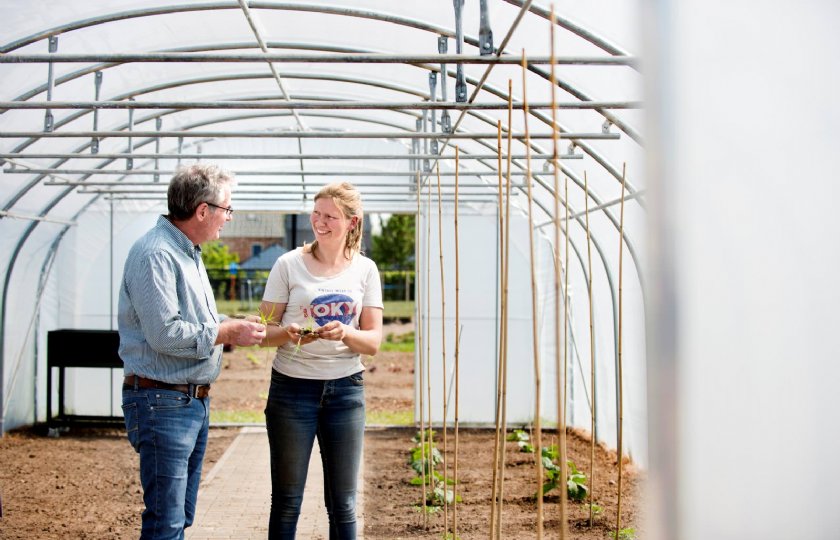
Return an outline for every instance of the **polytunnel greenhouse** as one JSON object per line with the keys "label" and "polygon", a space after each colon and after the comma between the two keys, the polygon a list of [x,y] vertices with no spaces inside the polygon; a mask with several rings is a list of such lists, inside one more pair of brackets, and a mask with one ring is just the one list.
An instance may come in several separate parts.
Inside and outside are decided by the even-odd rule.
{"label": "polytunnel greenhouse", "polygon": [[[840,190],[833,158],[840,144],[833,121],[840,119],[836,2],[556,2],[506,0],[410,2],[256,1],[0,1],[0,231],[2,286],[0,312],[0,536],[33,537],[19,517],[36,507],[64,518],[60,503],[15,486],[26,473],[16,462],[23,432],[47,446],[71,444],[79,431],[121,426],[123,369],[116,353],[120,289],[130,248],[167,212],[167,188],[175,170],[195,162],[217,164],[236,177],[229,205],[236,210],[220,241],[234,249],[234,228],[263,222],[259,249],[274,254],[299,247],[297,216],[306,229],[318,191],[327,183],[350,181],[361,193],[369,236],[381,235],[393,216],[412,216],[410,268],[405,268],[404,366],[383,350],[366,360],[367,419],[359,538],[840,538],[837,491],[840,413],[838,346],[840,287],[833,273],[840,260],[835,210]],[[211,430],[231,433],[198,495],[201,510],[248,430],[260,430],[271,368],[266,352],[226,351],[217,386],[249,398],[255,418],[211,416]],[[389,477],[381,438],[397,423],[407,451],[413,434],[434,433],[454,495],[430,512],[400,453],[401,485],[378,497]],[[142,500],[139,488],[113,494],[136,519],[121,529],[41,529],[50,537],[136,537]],[[137,476],[137,457],[122,437],[117,458],[91,436],[67,461],[89,451],[101,461],[126,461],[128,474]],[[218,313],[255,312],[259,303],[221,303],[236,292],[232,266],[217,291]],[[230,538],[265,538],[268,514],[233,521]],[[591,483],[580,496],[543,483],[570,469]],[[401,419],[369,416],[377,393],[404,404]],[[201,526],[228,527],[200,510],[187,538],[217,538]],[[504,492],[512,468],[524,470],[520,496]],[[246,387],[234,370],[257,372],[265,384]],[[396,372],[405,377],[405,396],[387,394],[397,384]],[[254,486],[248,507],[269,499]],[[401,503],[396,489],[415,490]],[[393,316],[385,302],[386,334]],[[465,446],[484,433],[483,446]]]}

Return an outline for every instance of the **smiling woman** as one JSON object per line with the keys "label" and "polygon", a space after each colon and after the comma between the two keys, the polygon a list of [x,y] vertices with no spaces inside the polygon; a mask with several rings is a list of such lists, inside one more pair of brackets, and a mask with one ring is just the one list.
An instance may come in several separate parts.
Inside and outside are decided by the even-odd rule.
{"label": "smiling woman", "polygon": [[316,239],[312,244],[287,253],[278,259],[269,276],[260,310],[264,313],[274,313],[281,326],[269,328],[268,336],[263,345],[277,346],[266,408],[266,422],[271,453],[272,498],[269,538],[294,538],[313,441],[317,437],[322,457],[326,490],[331,494],[326,500],[331,529],[340,538],[356,538],[356,486],[364,439],[365,399],[362,355],[375,355],[381,342],[383,305],[378,271],[375,264],[360,253],[363,218],[361,196],[350,183],[325,185],[316,196],[310,222]]}

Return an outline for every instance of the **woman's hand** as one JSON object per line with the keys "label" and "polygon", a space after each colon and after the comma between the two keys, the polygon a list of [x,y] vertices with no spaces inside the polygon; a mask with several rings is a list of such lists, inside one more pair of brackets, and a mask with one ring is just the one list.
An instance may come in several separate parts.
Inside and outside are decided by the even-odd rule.
{"label": "woman's hand", "polygon": [[313,342],[320,338],[317,330],[310,332],[302,332],[304,329],[295,323],[293,323],[284,328],[285,331],[289,337],[289,342],[299,346],[305,345]]}
{"label": "woman's hand", "polygon": [[332,321],[316,330],[316,332],[321,339],[336,341],[342,341],[351,331],[350,327],[338,321]]}

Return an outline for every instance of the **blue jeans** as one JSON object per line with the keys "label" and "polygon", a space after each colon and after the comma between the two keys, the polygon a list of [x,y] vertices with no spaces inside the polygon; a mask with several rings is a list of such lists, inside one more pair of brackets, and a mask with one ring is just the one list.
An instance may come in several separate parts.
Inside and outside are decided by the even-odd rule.
{"label": "blue jeans", "polygon": [[123,409],[128,439],[140,456],[140,473],[145,509],[142,514],[141,540],[180,540],[184,538],[184,529],[193,523],[202,464],[208,437],[210,397],[199,399],[177,391],[160,389],[123,388]]}
{"label": "blue jeans", "polygon": [[294,540],[313,443],[317,435],[324,473],[324,497],[329,519],[330,540],[352,540],[356,538],[356,501],[357,479],[363,445],[365,416],[364,380],[361,372],[337,380],[313,380],[292,378],[273,371],[269,394],[265,411],[271,458],[272,494],[268,536],[270,540]]}

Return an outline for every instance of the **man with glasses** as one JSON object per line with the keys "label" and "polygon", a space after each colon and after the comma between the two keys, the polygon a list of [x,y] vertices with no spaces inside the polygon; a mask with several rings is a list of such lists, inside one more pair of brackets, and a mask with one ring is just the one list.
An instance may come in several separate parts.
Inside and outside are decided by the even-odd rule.
{"label": "man with glasses", "polygon": [[142,514],[141,539],[170,539],[183,538],[185,528],[193,523],[201,469],[208,436],[210,384],[219,376],[223,343],[244,346],[259,344],[265,337],[265,327],[254,317],[247,320],[225,318],[218,314],[212,290],[201,256],[200,244],[217,239],[225,223],[232,219],[231,196],[232,175],[214,165],[196,164],[178,170],[170,182],[167,195],[169,214],[159,217],[155,227],[138,240],[129,252],[120,289],[118,317],[120,340],[119,354],[124,362],[123,409],[128,438],[140,457],[140,472],[145,508]]}

